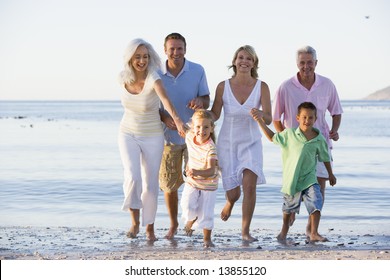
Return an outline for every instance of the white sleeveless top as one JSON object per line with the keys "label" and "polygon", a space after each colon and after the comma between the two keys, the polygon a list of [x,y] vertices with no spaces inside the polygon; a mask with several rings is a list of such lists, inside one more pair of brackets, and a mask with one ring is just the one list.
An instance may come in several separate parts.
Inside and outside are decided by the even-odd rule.
{"label": "white sleeveless top", "polygon": [[154,89],[154,84],[156,80],[160,79],[158,73],[155,72],[148,74],[142,91],[138,94],[132,94],[127,91],[123,83],[123,92],[121,98],[121,102],[124,109],[124,113],[120,125],[120,132],[129,133],[138,136],[155,136],[163,134],[163,130],[159,112],[160,99]]}
{"label": "white sleeveless top", "polygon": [[262,135],[259,126],[250,114],[251,108],[260,108],[261,92],[261,80],[257,81],[250,95],[244,104],[240,104],[235,97],[231,89],[229,80],[226,80],[223,95],[223,108],[224,118],[217,141],[217,151],[222,174],[222,180],[224,189],[229,190],[241,185],[243,172],[246,168],[252,171],[258,176],[257,184],[262,184],[266,183],[263,171]]}

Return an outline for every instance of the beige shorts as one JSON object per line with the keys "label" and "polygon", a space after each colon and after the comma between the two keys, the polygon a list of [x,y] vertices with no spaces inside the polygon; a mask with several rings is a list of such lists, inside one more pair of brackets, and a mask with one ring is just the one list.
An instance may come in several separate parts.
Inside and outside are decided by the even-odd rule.
{"label": "beige shorts", "polygon": [[[187,162],[188,158],[187,149],[185,144],[181,145],[165,145],[161,162],[159,178],[160,189],[165,192],[172,192],[177,191],[184,182],[183,175],[183,169]],[[184,160],[184,166],[183,163],[183,158]]]}

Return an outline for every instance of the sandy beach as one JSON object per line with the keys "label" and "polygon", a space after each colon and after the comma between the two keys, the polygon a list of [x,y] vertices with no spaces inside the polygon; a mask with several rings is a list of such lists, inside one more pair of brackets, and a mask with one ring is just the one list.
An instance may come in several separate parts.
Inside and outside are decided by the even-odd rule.
{"label": "sandy beach", "polygon": [[122,180],[122,169],[117,146],[117,127],[122,113],[119,102],[2,102],[1,124],[4,132],[0,138],[2,162],[0,170],[2,214],[0,218],[0,260],[238,260],[242,259],[265,260],[390,260],[389,161],[389,102],[344,101],[345,115],[342,128],[343,138],[338,142],[334,152],[338,185],[329,189],[319,231],[329,242],[312,244],[307,242],[304,234],[307,218],[306,208],[301,205],[301,212],[290,232],[287,246],[280,244],[275,240],[282,223],[281,213],[282,197],[280,192],[281,176],[280,149],[272,143],[264,142],[264,170],[268,183],[258,187],[256,208],[251,226],[251,232],[259,241],[249,244],[242,243],[240,234],[241,220],[241,202],[236,205],[228,222],[223,222],[218,216],[225,203],[225,196],[221,185],[217,198],[215,210],[215,225],[212,237],[215,247],[207,250],[202,247],[202,233],[197,230],[191,238],[185,236],[181,226],[175,239],[171,241],[164,239],[169,221],[163,195],[159,197],[159,208],[155,223],[157,242],[149,243],[145,240],[143,227],[137,239],[126,238],[129,222],[128,214],[119,209],[123,201]]}
{"label": "sandy beach", "polygon": [[263,229],[254,230],[253,234],[259,239],[253,243],[242,243],[238,230],[216,230],[213,239],[215,247],[206,249],[202,246],[202,235],[195,231],[192,237],[185,236],[183,231],[179,230],[174,240],[167,240],[163,238],[166,229],[157,230],[158,241],[150,242],[146,240],[142,231],[137,239],[130,239],[126,237],[126,232],[120,229],[57,227],[0,227],[0,260],[164,260],[168,259],[173,260],[390,260],[390,236],[385,235],[357,234],[351,232],[347,235],[343,235],[337,232],[337,229],[329,229],[327,235],[329,242],[319,243],[309,243],[303,234],[291,232],[287,244],[279,244],[275,239],[276,232]]}

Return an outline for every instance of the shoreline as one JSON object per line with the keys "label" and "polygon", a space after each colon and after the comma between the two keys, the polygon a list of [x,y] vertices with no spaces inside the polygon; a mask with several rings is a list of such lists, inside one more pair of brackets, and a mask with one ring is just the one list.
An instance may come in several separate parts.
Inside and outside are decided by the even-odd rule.
{"label": "shoreline", "polygon": [[126,237],[126,232],[120,229],[113,229],[90,227],[83,228],[77,227],[0,227],[0,260],[320,260],[390,260],[390,235],[354,234],[342,235],[331,230],[327,235],[330,241],[326,242],[309,243],[303,234],[291,233],[286,244],[282,245],[276,241],[276,232],[265,229],[260,229],[252,231],[259,240],[250,244],[242,241],[238,230],[214,230],[213,235],[213,241],[216,247],[204,249],[202,245],[203,243],[201,231],[196,231],[192,237],[187,237],[180,228],[174,240],[167,240],[162,237],[168,229],[157,230],[156,234],[159,239],[154,242],[147,241],[142,230],[137,239],[130,239]]}

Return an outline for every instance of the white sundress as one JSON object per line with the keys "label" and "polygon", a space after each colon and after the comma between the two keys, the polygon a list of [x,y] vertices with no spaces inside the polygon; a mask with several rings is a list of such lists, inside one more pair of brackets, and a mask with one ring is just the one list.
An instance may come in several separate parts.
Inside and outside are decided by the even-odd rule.
{"label": "white sundress", "polygon": [[223,97],[223,107],[224,119],[217,140],[217,149],[219,160],[219,164],[221,168],[223,186],[226,192],[242,184],[243,170],[248,169],[258,175],[257,184],[262,184],[266,183],[265,177],[263,173],[263,162],[262,135],[259,126],[250,114],[251,108],[260,108],[261,104],[261,81],[258,80],[245,103],[241,105],[234,96],[230,86],[230,81],[226,79],[225,83]]}

